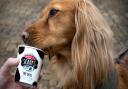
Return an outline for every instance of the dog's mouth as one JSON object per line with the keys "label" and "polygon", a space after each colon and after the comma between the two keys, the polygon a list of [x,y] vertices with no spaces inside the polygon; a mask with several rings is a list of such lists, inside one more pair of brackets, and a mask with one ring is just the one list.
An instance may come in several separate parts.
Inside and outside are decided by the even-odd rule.
{"label": "dog's mouth", "polygon": [[44,53],[44,54],[49,56],[49,60],[50,59],[54,56],[54,52],[52,47],[48,45],[46,45],[48,46],[44,45],[37,43],[39,42],[33,41],[29,38],[27,39],[23,39],[23,43],[26,45],[30,46],[41,49]]}
{"label": "dog's mouth", "polygon": [[[50,47],[48,48],[40,48],[43,52],[44,50],[45,55],[48,55],[49,57],[49,61],[54,55],[54,53],[52,48]],[[37,46],[37,48],[38,48],[38,47]]]}
{"label": "dog's mouth", "polygon": [[30,33],[28,37],[28,34],[27,36],[25,35],[29,33],[24,32],[26,33],[22,35],[22,40],[24,44],[30,46],[41,49],[45,54],[46,55],[50,56],[49,57],[50,60],[55,54],[53,50],[53,45],[51,45],[47,43],[45,43],[45,44],[40,42],[39,39],[35,39],[35,37],[31,34]]}

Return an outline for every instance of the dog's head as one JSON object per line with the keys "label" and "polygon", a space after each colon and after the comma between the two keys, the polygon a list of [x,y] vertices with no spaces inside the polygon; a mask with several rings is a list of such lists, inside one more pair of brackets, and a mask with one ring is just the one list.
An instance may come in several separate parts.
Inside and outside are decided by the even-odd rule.
{"label": "dog's head", "polygon": [[60,59],[64,59],[62,60],[57,60],[53,63],[55,67],[54,67],[59,75],[64,84],[63,85],[69,88],[68,86],[74,87],[74,86],[78,89],[94,89],[95,86],[101,82],[108,73],[112,67],[113,63],[112,60],[111,43],[112,33],[109,27],[96,7],[92,4],[90,0],[52,0],[48,6],[43,10],[40,16],[40,18],[29,27],[26,30],[23,34],[23,38],[24,42],[28,44],[42,49],[46,51],[44,52],[50,51],[50,54],[53,50],[55,56],[61,52],[64,55],[60,55]]}
{"label": "dog's head", "polygon": [[[60,47],[67,44],[71,43],[72,40],[75,33],[75,18],[74,20],[75,12],[75,6],[73,2],[73,0],[52,0],[52,1],[42,12],[39,19],[33,23],[30,27],[29,26],[24,34],[23,32],[23,38],[26,43],[30,45],[35,46],[39,48],[47,50],[47,49],[51,47],[52,48],[59,50],[59,46]],[[27,38],[26,36],[27,34]]]}

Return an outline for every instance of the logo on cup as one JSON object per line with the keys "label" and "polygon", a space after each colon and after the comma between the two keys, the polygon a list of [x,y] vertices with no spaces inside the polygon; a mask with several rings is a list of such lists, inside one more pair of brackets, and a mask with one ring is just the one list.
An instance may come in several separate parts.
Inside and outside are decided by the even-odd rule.
{"label": "logo on cup", "polygon": [[23,68],[25,70],[29,72],[34,71],[32,70],[37,69],[38,63],[38,61],[35,56],[31,54],[28,54],[24,56],[21,58],[21,65]]}

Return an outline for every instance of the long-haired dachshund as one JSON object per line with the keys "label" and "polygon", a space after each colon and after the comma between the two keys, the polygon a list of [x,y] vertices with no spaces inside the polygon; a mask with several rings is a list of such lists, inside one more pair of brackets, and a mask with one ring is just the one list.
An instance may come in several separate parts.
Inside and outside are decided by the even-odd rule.
{"label": "long-haired dachshund", "polygon": [[42,49],[49,55],[50,59],[50,65],[54,75],[55,75],[63,89],[128,89],[128,72],[126,60],[125,59],[124,64],[116,64],[114,61],[112,49],[112,32],[103,17],[99,11],[90,0],[52,0],[50,3],[42,12],[39,19],[36,21],[23,32],[22,36],[25,43],[29,45],[37,47]]}

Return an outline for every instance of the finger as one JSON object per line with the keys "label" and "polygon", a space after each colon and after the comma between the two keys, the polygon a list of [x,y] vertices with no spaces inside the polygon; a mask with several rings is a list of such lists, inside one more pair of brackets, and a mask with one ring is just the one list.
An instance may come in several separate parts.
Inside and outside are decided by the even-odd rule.
{"label": "finger", "polygon": [[10,72],[11,68],[18,65],[19,64],[19,60],[15,58],[8,58],[7,60],[1,68],[1,73],[6,74]]}

